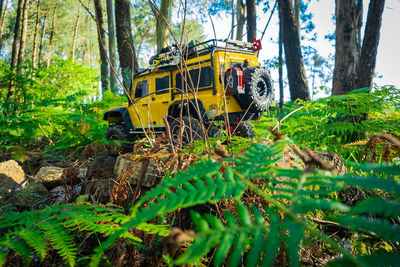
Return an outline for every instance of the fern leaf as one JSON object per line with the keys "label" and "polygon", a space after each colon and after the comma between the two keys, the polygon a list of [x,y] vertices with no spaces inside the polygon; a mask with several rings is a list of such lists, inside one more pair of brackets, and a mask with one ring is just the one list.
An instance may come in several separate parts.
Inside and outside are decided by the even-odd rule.
{"label": "fern leaf", "polygon": [[76,258],[77,251],[74,245],[75,243],[73,237],[67,229],[49,220],[39,223],[38,227],[42,230],[52,246],[60,255],[70,266],[74,266]]}
{"label": "fern leaf", "polygon": [[384,217],[389,218],[395,218],[400,217],[400,202],[398,201],[393,200],[393,201],[386,200],[379,198],[370,198],[361,201],[356,204],[351,210],[352,211],[348,214],[350,215],[363,214],[382,214]]}
{"label": "fern leaf", "polygon": [[19,255],[22,257],[23,262],[27,265],[31,262],[32,256],[32,251],[28,244],[23,240],[21,239],[11,239],[6,242],[6,246],[13,250]]}
{"label": "fern leaf", "polygon": [[349,226],[352,230],[363,231],[370,233],[386,240],[389,240],[393,242],[400,242],[400,226],[396,225],[393,225],[387,221],[382,220],[378,219],[371,220],[364,217],[354,217],[345,216],[341,217],[334,217],[330,219],[336,222],[343,226]]}
{"label": "fern leaf", "polygon": [[[382,252],[378,252],[371,255],[367,255],[361,256],[358,257],[359,260],[364,263],[365,266],[385,267],[390,266],[398,266],[398,265],[400,261],[400,254],[398,253]],[[346,258],[335,259],[334,261],[329,263],[329,266],[335,266],[339,267],[344,266],[353,266],[354,264]]]}
{"label": "fern leaf", "polygon": [[38,255],[41,262],[43,261],[47,253],[47,251],[46,246],[47,242],[43,236],[41,235],[39,231],[31,230],[25,230],[20,231],[18,234],[27,244],[35,250]]}
{"label": "fern leaf", "polygon": [[265,242],[263,247],[264,255],[261,262],[260,266],[271,266],[275,257],[275,256],[278,252],[280,244],[282,239],[281,234],[281,222],[279,218],[271,209],[267,209],[266,212],[267,211],[270,221],[270,226],[268,234],[266,238],[266,242]]}

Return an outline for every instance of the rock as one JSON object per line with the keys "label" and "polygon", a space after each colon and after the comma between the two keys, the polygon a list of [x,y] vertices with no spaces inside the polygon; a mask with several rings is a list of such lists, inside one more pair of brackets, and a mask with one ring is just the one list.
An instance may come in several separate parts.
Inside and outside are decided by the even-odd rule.
{"label": "rock", "polygon": [[85,179],[85,176],[86,178],[88,172],[88,168],[79,168],[79,172],[77,177],[80,179]]}
{"label": "rock", "polygon": [[56,205],[61,204],[68,203],[70,199],[71,199],[75,192],[76,191],[71,188],[73,187],[67,186],[66,188],[63,186],[58,186],[50,190],[50,197],[47,203],[49,205]]}
{"label": "rock", "polygon": [[35,182],[27,185],[25,189],[20,191],[13,196],[12,195],[11,203],[16,206],[21,207],[27,208],[31,208],[38,204],[48,197],[50,195],[48,191],[41,183]]}
{"label": "rock", "polygon": [[0,203],[2,202],[7,195],[15,189],[21,184],[21,187],[22,187],[26,184],[22,184],[25,179],[25,174],[22,168],[17,162],[13,160],[11,160],[0,163]]}
{"label": "rock", "polygon": [[50,190],[62,184],[61,176],[62,176],[64,168],[62,168],[50,166],[51,167],[44,167],[40,168],[40,169],[36,175],[36,180],[40,181],[48,190]]}
{"label": "rock", "polygon": [[92,162],[90,164],[87,171],[86,179],[88,180],[95,179],[99,179],[114,178],[114,168],[118,155],[117,153],[110,153],[108,154],[103,156],[96,159]]}
{"label": "rock", "polygon": [[[119,177],[122,173],[130,168],[131,164],[134,164],[134,171],[129,173],[129,182],[134,185],[139,181],[142,167],[144,161],[134,161],[130,159],[123,157],[118,156],[114,169],[114,173],[115,177]],[[157,164],[154,160],[150,160],[144,179],[141,186],[152,187],[156,184],[157,178],[161,177],[160,169],[159,171]]]}

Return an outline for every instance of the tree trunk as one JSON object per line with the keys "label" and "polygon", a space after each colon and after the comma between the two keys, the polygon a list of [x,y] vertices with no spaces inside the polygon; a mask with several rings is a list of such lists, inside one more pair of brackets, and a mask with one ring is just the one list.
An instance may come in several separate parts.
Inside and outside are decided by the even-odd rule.
{"label": "tree trunk", "polygon": [[296,23],[299,30],[298,32],[299,34],[299,40],[300,38],[300,28],[301,30],[300,21],[300,0],[294,0],[294,14]]}
{"label": "tree trunk", "polygon": [[72,46],[71,57],[73,61],[75,57],[75,50],[76,42],[76,38],[79,26],[80,17],[80,13],[81,5],[78,6],[77,17],[74,26],[74,30],[72,42]]}
{"label": "tree trunk", "polygon": [[253,42],[256,37],[257,33],[256,22],[256,13],[255,0],[248,0],[246,1],[247,15],[247,41],[249,42]]}
{"label": "tree trunk", "polygon": [[49,66],[51,61],[52,55],[52,46],[54,38],[55,33],[56,21],[56,14],[59,3],[58,1],[55,6],[54,11],[52,17],[52,24],[50,33],[49,44],[49,53],[47,61],[47,66]]}
{"label": "tree trunk", "polygon": [[115,40],[115,26],[113,8],[112,4],[112,0],[107,0],[107,7],[108,29],[109,50],[110,70],[110,88],[113,94],[118,94],[118,90],[116,76],[115,77],[116,71]]}
{"label": "tree trunk", "polygon": [[245,24],[245,15],[246,7],[243,3],[243,0],[237,0],[237,8],[236,13],[237,23],[236,40],[242,40],[244,24]]}
{"label": "tree trunk", "polygon": [[282,29],[282,40],[283,40],[285,56],[289,82],[289,86],[291,99],[293,101],[297,99],[306,100],[310,100],[310,96],[307,82],[304,67],[301,51],[299,36],[299,29],[296,24],[293,12],[292,4],[291,0],[278,0],[279,12],[281,17]]}
{"label": "tree trunk", "polygon": [[227,37],[233,40],[234,33],[235,23],[235,15],[234,0],[231,0],[231,10],[232,14],[231,19],[231,25],[230,38],[229,36]]}
{"label": "tree trunk", "polygon": [[155,14],[157,19],[156,34],[157,51],[158,51],[169,44],[169,32],[167,28],[166,22],[170,24],[171,18],[172,4],[172,0],[161,0],[161,2],[160,9],[158,14]]}
{"label": "tree trunk", "polygon": [[138,68],[133,41],[130,19],[130,0],[115,0],[115,7],[116,29],[116,33],[118,50],[124,86],[126,90],[129,90],[134,73],[136,72]]}
{"label": "tree trunk", "polygon": [[[31,0],[25,0],[23,8],[23,14],[21,32],[21,36],[19,48],[18,57],[17,66],[22,66],[24,57],[25,48],[27,33],[28,16],[29,2]],[[20,68],[17,70],[19,74],[21,70]]]}
{"label": "tree trunk", "polygon": [[282,21],[281,17],[281,13],[279,12],[280,19],[279,28],[279,57],[278,55],[279,68],[278,73],[279,71],[279,107],[281,107],[282,108],[284,104],[284,97],[283,78],[283,52],[282,33],[282,25],[281,21]]}
{"label": "tree trunk", "polygon": [[383,13],[385,0],[371,0],[369,6],[363,42],[360,59],[358,65],[357,88],[372,87],[373,78],[375,72],[376,58],[380,37],[380,30],[382,22],[382,15]]}
{"label": "tree trunk", "polygon": [[[13,72],[14,71],[17,58],[17,53],[19,38],[20,28],[21,14],[22,4],[22,0],[18,0],[17,8],[17,12],[15,24],[14,29],[14,35],[12,49],[11,60],[10,67],[10,71]],[[7,95],[7,99],[8,101],[12,101],[14,97],[15,90],[14,77],[12,77],[10,81],[10,85],[9,90]]]}
{"label": "tree trunk", "polygon": [[[3,9],[1,13],[0,14],[0,53],[1,55],[2,45],[2,35],[5,19],[7,9],[9,0],[6,0],[5,4],[2,9]],[[0,0],[2,2],[3,4],[3,0]]]}
{"label": "tree trunk", "polygon": [[33,41],[32,58],[32,63],[33,67],[36,67],[36,63],[37,45],[37,35],[39,30],[40,16],[40,0],[37,0],[36,20],[35,25],[34,36]]}
{"label": "tree trunk", "polygon": [[93,0],[95,9],[96,16],[96,20],[98,36],[98,42],[100,55],[101,65],[101,77],[102,91],[103,93],[108,90],[108,63],[106,46],[106,42],[104,28],[104,24],[102,10],[101,1],[99,0]]}
{"label": "tree trunk", "polygon": [[46,29],[47,21],[48,11],[46,11],[45,15],[44,13],[43,23],[41,31],[41,35],[39,49],[38,62],[38,66],[40,69],[41,65],[41,61],[43,50],[44,40]]}
{"label": "tree trunk", "polygon": [[357,41],[357,30],[359,27],[359,21],[360,11],[356,9],[361,7],[356,4],[357,0],[336,0],[336,30],[335,35],[336,35],[335,58],[335,67],[333,77],[332,95],[342,95],[356,88],[357,74],[357,64],[359,56]]}

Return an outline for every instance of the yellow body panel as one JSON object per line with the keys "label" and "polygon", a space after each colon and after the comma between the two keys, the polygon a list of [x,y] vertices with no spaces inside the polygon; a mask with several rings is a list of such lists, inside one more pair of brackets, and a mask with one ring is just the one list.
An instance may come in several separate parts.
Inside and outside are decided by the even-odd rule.
{"label": "yellow body panel", "polygon": [[[227,113],[243,112],[244,111],[232,95],[226,95],[224,101],[224,88],[223,81],[225,71],[237,64],[242,64],[246,59],[249,66],[259,66],[258,59],[253,53],[240,51],[236,52],[232,49],[231,51],[217,48],[211,52],[187,60],[185,66],[181,69],[177,68],[170,70],[163,70],[159,68],[148,70],[136,77],[132,89],[131,96],[134,101],[131,105],[124,105],[128,110],[134,128],[164,127],[163,117],[168,115],[168,110],[171,104],[181,102],[181,98],[186,99],[194,99],[195,94],[202,104],[205,111],[212,111],[217,115],[225,114],[225,102]],[[140,90],[138,84],[147,81],[148,91],[146,95],[142,97],[135,97],[136,90]],[[209,72],[212,76],[211,82],[200,78],[202,72],[204,73]],[[157,84],[159,81],[163,82],[164,89],[160,91],[156,92]],[[192,80],[186,71],[193,71],[195,74]],[[178,89],[183,85],[182,80],[187,80],[187,84],[186,88]]]}

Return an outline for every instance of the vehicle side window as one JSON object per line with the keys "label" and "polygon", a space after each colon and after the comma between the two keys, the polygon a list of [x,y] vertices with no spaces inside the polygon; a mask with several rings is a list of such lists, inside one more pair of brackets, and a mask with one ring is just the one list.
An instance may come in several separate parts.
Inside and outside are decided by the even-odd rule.
{"label": "vehicle side window", "polygon": [[148,83],[146,79],[145,81],[139,82],[138,83],[135,90],[135,98],[139,98],[148,95],[149,91],[148,90]]}
{"label": "vehicle side window", "polygon": [[168,93],[168,90],[164,90],[170,87],[169,84],[169,76],[166,76],[161,78],[156,78],[156,95]]}
{"label": "vehicle side window", "polygon": [[[210,86],[212,85],[212,71],[211,67],[204,67],[206,68],[196,69],[190,70],[189,73],[192,81],[195,88],[198,86],[200,88]],[[182,89],[182,82],[181,73],[177,73],[176,76],[176,87]],[[187,77],[188,83],[188,88],[192,87],[190,82],[189,77]]]}

